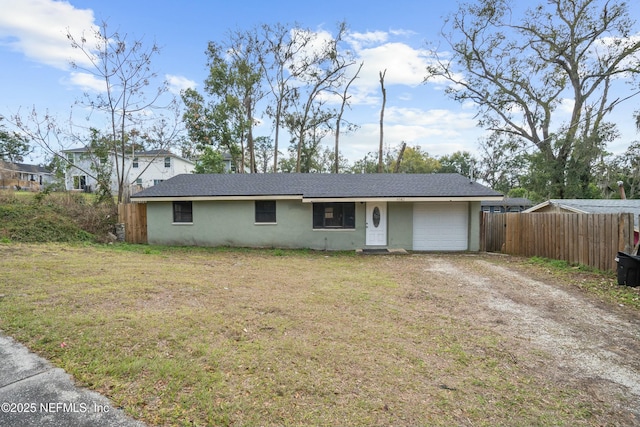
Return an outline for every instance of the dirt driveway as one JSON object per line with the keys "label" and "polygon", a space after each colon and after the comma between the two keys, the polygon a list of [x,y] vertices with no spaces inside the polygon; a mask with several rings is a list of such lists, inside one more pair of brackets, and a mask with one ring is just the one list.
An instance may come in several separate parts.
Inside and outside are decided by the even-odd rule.
{"label": "dirt driveway", "polygon": [[[509,265],[509,258],[498,255],[473,255],[455,256],[433,255],[415,255],[407,258],[423,257],[422,262],[403,263],[403,268],[414,269],[414,277],[421,277],[425,282],[424,290],[448,308],[453,315],[493,329],[510,340],[509,351],[515,362],[530,364],[529,368],[545,374],[556,382],[584,391],[591,399],[609,404],[615,410],[613,425],[640,425],[640,314],[627,308],[603,303],[581,291],[574,283],[560,283],[549,273],[545,275],[545,270],[529,268],[516,261]],[[450,284],[447,292],[440,286],[427,286],[433,280]],[[541,354],[538,360],[522,357],[526,354]]]}

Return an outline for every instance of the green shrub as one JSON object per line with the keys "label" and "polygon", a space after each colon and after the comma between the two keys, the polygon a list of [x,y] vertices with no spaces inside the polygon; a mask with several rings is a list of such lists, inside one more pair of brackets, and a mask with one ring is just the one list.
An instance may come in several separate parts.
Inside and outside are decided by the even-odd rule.
{"label": "green shrub", "polygon": [[47,192],[37,193],[31,197],[17,197],[10,192],[2,192],[0,196],[0,239],[23,242],[62,242],[85,241],[104,241],[107,237],[107,233],[113,231],[117,216],[117,209],[114,203],[93,203],[84,195],[64,192],[60,193],[51,193]]}

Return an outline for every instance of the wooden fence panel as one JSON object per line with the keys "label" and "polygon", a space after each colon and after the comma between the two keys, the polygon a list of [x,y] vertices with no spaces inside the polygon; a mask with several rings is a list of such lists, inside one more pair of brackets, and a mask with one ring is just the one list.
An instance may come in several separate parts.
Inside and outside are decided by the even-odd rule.
{"label": "wooden fence panel", "polygon": [[133,243],[140,244],[147,243],[147,213],[146,204],[142,203],[128,203],[126,204],[119,204],[118,209],[119,221],[125,224],[125,241],[128,243]]}
{"label": "wooden fence panel", "polygon": [[535,213],[524,214],[520,213],[482,213],[482,236],[481,249],[488,251],[502,251],[509,254],[531,257],[536,256],[553,259],[564,260],[572,264],[580,264],[594,267],[603,270],[617,270],[615,259],[618,251],[630,253],[633,247],[634,225],[634,218],[632,213],[614,214]]}
{"label": "wooden fence panel", "polygon": [[488,252],[499,252],[504,249],[505,239],[506,218],[502,215],[496,215],[486,212],[481,212],[481,250]]}

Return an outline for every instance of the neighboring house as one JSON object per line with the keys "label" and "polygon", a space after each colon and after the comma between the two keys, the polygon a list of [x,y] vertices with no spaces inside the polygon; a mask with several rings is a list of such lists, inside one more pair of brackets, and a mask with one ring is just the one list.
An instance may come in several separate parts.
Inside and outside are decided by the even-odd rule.
{"label": "neighboring house", "polygon": [[630,213],[634,214],[635,230],[634,244],[638,242],[639,232],[640,200],[630,199],[549,199],[522,212],[527,213],[544,213],[548,212],[581,213]]}
{"label": "neighboring house", "polygon": [[231,154],[230,154],[226,152],[222,154],[223,158],[224,166],[225,173],[234,173],[236,172],[236,168],[232,158]]}
{"label": "neighboring house", "polygon": [[[194,168],[194,162],[177,156],[166,150],[150,150],[152,151],[137,152],[124,158],[124,169],[125,181],[129,186],[130,193],[134,193],[157,184],[179,174],[191,173]],[[75,190],[91,192],[97,188],[97,181],[90,175],[95,175],[95,170],[99,167],[104,167],[107,161],[108,165],[113,165],[113,155],[106,159],[97,159],[87,147],[67,150],[62,151],[72,165],[65,173],[65,186],[67,190]],[[110,184],[112,192],[116,193],[118,189],[117,173],[115,167],[111,167],[111,177]],[[117,159],[119,165],[121,164],[123,157],[118,154]]]}
{"label": "neighboring house", "polygon": [[0,188],[14,188],[27,189],[33,191],[38,191],[44,187],[54,182],[54,176],[53,172],[43,166],[20,163],[11,163],[0,160]]}
{"label": "neighboring house", "polygon": [[236,174],[180,175],[132,196],[132,202],[146,202],[148,243],[153,244],[177,245],[306,248],[326,250],[344,250],[378,248],[429,251],[479,251],[481,200],[502,200],[501,194],[458,174],[281,174]]}
{"label": "neighboring house", "polygon": [[483,201],[481,204],[483,212],[500,213],[516,213],[521,212],[531,207],[532,207],[532,203],[529,199],[525,198],[504,198],[503,200],[497,201]]}

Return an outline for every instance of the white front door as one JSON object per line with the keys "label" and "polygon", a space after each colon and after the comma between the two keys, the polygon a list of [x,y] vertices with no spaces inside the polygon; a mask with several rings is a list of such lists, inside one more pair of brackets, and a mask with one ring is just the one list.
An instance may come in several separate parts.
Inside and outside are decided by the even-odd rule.
{"label": "white front door", "polygon": [[387,246],[387,202],[367,202],[366,207],[366,246]]}

